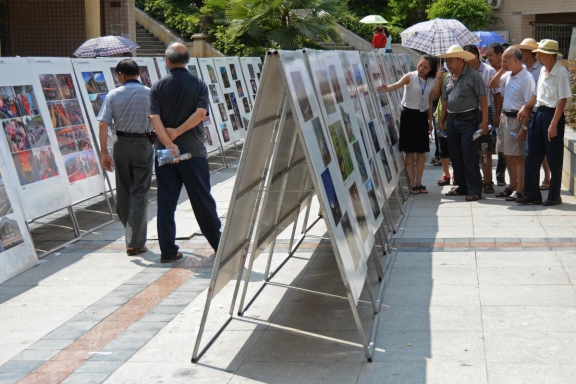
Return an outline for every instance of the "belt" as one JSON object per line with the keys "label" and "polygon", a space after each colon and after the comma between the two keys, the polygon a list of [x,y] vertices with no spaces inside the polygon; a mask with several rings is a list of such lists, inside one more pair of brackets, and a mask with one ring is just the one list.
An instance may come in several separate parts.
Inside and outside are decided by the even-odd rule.
{"label": "belt", "polygon": [[471,120],[478,119],[478,115],[479,111],[477,108],[472,110],[463,112],[455,113],[449,113],[449,114],[453,119],[458,120],[468,121]]}
{"label": "belt", "polygon": [[538,108],[537,106],[537,111],[555,111],[556,108],[554,108],[543,106],[539,106]]}
{"label": "belt", "polygon": [[513,117],[513,118],[517,117],[517,115],[519,111],[513,110],[507,111],[503,110],[502,113],[507,117]]}
{"label": "belt", "polygon": [[119,136],[123,137],[136,138],[149,138],[151,133],[150,132],[146,133],[132,133],[128,132],[116,131],[116,135]]}

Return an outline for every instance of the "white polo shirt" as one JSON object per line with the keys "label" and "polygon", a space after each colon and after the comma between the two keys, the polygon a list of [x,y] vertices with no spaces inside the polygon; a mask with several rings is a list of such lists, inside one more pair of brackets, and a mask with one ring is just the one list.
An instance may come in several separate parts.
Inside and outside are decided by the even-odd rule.
{"label": "white polo shirt", "polygon": [[513,77],[511,71],[506,72],[501,78],[500,81],[499,86],[504,89],[503,111],[518,111],[532,98],[535,93],[535,82],[533,76],[524,68]]}
{"label": "white polo shirt", "polygon": [[494,103],[494,94],[500,93],[503,91],[499,88],[490,88],[489,85],[491,78],[496,74],[496,70],[492,67],[482,62],[480,62],[479,68],[477,72],[480,74],[486,87],[486,93],[488,96],[488,107],[492,106]]}
{"label": "white polo shirt", "polygon": [[544,66],[542,66],[537,87],[537,107],[543,106],[551,108],[555,108],[559,100],[562,99],[567,98],[569,103],[572,96],[568,71],[557,61],[548,75]]}

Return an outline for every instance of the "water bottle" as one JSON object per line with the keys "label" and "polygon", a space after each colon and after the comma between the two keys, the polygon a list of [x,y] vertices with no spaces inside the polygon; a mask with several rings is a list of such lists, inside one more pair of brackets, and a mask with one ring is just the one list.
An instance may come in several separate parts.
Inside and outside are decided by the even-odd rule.
{"label": "water bottle", "polygon": [[498,127],[497,127],[490,125],[489,126],[489,131],[491,135],[492,139],[496,140],[497,139]]}
{"label": "water bottle", "polygon": [[488,151],[488,143],[485,142],[481,144],[482,163],[482,165],[487,165]]}
{"label": "water bottle", "polygon": [[436,135],[444,138],[447,138],[447,133],[439,129],[437,129],[436,133],[438,134]]}
{"label": "water bottle", "polygon": [[476,131],[473,135],[473,140],[475,140],[479,138],[481,135],[482,137],[482,130],[480,129]]}
{"label": "water bottle", "polygon": [[159,166],[162,166],[166,164],[178,163],[180,161],[186,160],[192,157],[190,153],[180,154],[180,150],[176,151],[172,149],[163,149],[161,150],[157,150],[156,153]]}
{"label": "water bottle", "polygon": [[510,131],[510,136],[514,138],[518,139],[518,135],[519,137],[518,133],[512,131],[511,133]]}

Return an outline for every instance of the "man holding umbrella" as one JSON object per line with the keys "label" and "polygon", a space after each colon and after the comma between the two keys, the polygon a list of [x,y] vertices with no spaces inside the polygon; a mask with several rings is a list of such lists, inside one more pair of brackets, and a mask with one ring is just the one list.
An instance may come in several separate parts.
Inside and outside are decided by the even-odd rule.
{"label": "man holding umbrella", "polygon": [[[466,201],[476,201],[481,199],[483,188],[482,178],[480,172],[478,153],[473,138],[474,133],[479,127],[483,134],[488,133],[488,105],[485,86],[480,74],[467,66],[464,62],[474,59],[474,55],[463,50],[461,46],[452,45],[445,54],[439,54],[438,57],[445,58],[450,73],[442,90],[443,106],[438,128],[442,130],[446,121],[451,160],[454,172],[455,181],[458,187],[448,192],[446,196],[466,195]],[[481,122],[477,121],[481,111]]]}

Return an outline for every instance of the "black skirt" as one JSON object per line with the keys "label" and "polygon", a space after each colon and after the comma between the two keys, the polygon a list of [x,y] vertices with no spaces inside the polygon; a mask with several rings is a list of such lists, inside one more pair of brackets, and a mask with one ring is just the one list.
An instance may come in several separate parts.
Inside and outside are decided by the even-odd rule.
{"label": "black skirt", "polygon": [[403,107],[401,112],[400,127],[399,149],[403,152],[414,152],[421,153],[430,151],[429,130],[429,126],[427,116],[427,112],[421,112],[418,110]]}

